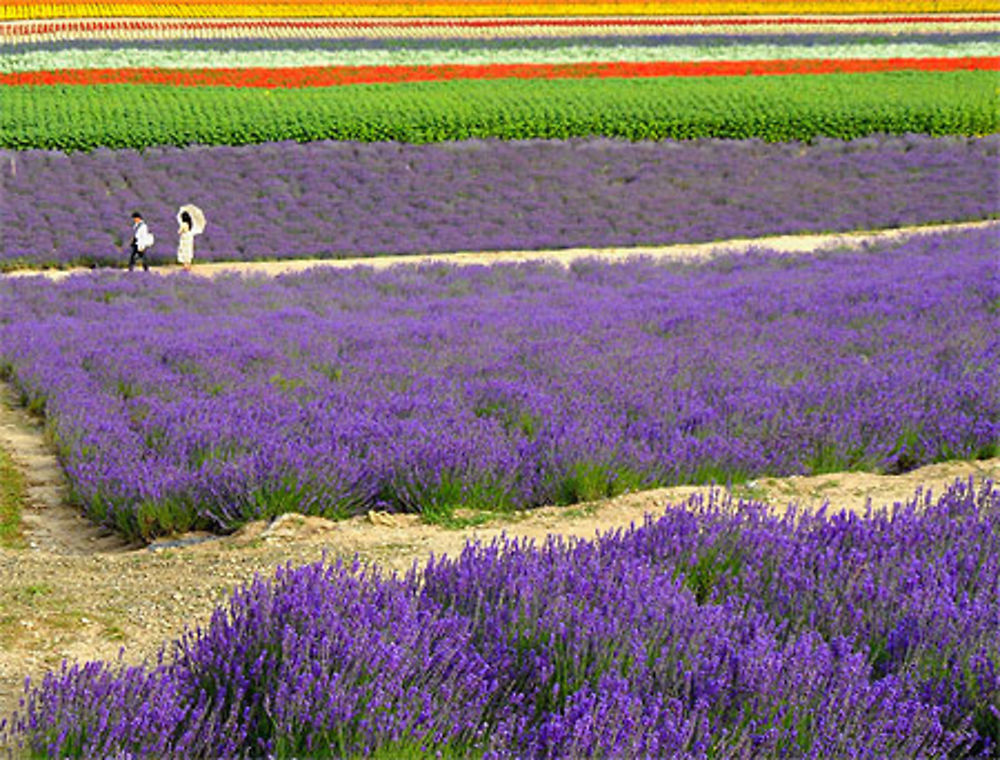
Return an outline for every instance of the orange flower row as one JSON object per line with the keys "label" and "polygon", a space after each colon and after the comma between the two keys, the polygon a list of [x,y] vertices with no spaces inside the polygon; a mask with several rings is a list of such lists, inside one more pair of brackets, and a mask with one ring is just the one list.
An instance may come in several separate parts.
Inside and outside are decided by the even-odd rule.
{"label": "orange flower row", "polygon": [[376,84],[474,79],[525,79],[682,77],[859,73],[911,70],[915,71],[1000,70],[1000,57],[971,58],[918,58],[822,60],[796,60],[622,63],[447,65],[413,66],[356,66],[284,68],[178,69],[131,68],[127,69],[86,69],[24,72],[0,74],[0,85],[24,86],[31,85],[153,84],[179,86],[224,86],[266,88],[319,87],[358,84]]}

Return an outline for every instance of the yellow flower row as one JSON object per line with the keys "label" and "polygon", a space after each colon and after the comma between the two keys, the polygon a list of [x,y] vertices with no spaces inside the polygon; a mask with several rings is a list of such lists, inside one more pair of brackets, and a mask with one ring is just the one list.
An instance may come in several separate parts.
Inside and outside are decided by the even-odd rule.
{"label": "yellow flower row", "polygon": [[320,2],[313,0],[294,2],[216,2],[212,0],[192,0],[175,3],[138,2],[108,3],[40,3],[21,0],[5,0],[0,18],[7,20],[102,17],[187,17],[194,18],[253,17],[487,17],[658,15],[698,15],[867,14],[904,13],[908,14],[985,12],[996,11],[996,0],[601,0],[594,1],[578,0],[430,0],[426,2],[397,2],[390,0],[370,0],[366,2]]}

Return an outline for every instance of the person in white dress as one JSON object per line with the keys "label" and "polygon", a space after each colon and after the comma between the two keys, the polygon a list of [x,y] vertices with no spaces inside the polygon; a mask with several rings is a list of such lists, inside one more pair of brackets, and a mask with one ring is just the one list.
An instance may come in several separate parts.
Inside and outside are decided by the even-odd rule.
{"label": "person in white dress", "polygon": [[180,214],[180,225],[178,231],[179,238],[177,254],[177,260],[179,264],[183,265],[185,269],[190,269],[193,261],[193,246],[194,240],[193,223],[191,217],[186,210]]}

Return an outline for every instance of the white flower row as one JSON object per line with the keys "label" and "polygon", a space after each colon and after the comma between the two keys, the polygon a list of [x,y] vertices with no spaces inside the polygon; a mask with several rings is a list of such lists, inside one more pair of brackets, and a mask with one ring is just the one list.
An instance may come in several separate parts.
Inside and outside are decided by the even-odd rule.
{"label": "white flower row", "polygon": [[337,39],[361,37],[371,39],[441,38],[456,39],[513,39],[529,37],[628,36],[659,35],[736,35],[750,37],[761,34],[819,34],[836,33],[892,35],[905,34],[960,34],[987,31],[997,28],[995,20],[968,15],[956,21],[899,21],[891,17],[875,22],[866,17],[862,22],[846,17],[824,19],[818,16],[802,23],[793,18],[741,18],[738,23],[727,23],[727,18],[673,17],[660,24],[652,16],[645,24],[617,23],[612,18],[603,23],[562,23],[558,25],[533,23],[529,20],[518,23],[506,18],[496,25],[486,18],[474,25],[438,19],[431,25],[401,24],[381,19],[338,20],[331,22],[296,19],[226,19],[205,23],[199,21],[154,19],[102,19],[8,22],[0,30],[0,49],[7,43],[88,40],[242,39],[249,38],[284,39]]}
{"label": "white flower row", "polygon": [[5,73],[65,69],[132,68],[139,67],[166,68],[220,68],[340,66],[463,65],[539,63],[544,64],[567,64],[585,62],[679,62],[867,58],[871,59],[1000,56],[1000,45],[981,42],[959,42],[948,44],[917,42],[880,44],[858,43],[839,45],[777,45],[748,43],[736,45],[674,45],[634,46],[574,44],[552,49],[508,48],[502,50],[458,47],[440,50],[234,50],[230,51],[126,48],[118,49],[67,49],[56,51],[35,51],[4,55],[0,60],[0,70]]}

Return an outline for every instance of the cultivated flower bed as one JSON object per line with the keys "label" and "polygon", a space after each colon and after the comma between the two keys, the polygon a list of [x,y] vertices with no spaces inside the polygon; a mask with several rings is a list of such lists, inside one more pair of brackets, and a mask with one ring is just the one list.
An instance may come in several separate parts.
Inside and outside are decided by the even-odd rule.
{"label": "cultivated flower bed", "polygon": [[202,40],[148,43],[84,44],[71,42],[8,46],[0,63],[0,73],[66,70],[96,70],[116,68],[190,69],[205,68],[288,68],[323,66],[474,66],[516,64],[570,64],[586,62],[627,62],[631,63],[720,61],[871,60],[894,58],[928,59],[951,58],[988,58],[997,53],[1000,34],[971,35],[913,34],[901,38],[819,35],[751,39],[741,35],[682,37],[621,36],[568,39],[555,38],[463,40],[438,39],[419,42],[409,40],[273,41],[254,39],[231,40],[208,45]]}
{"label": "cultivated flower bed", "polygon": [[994,456],[1000,432],[996,230],[922,237],[886,250],[795,258],[753,253],[689,268],[637,261],[624,265],[581,263],[566,271],[554,266],[322,271],[274,280],[76,276],[58,285],[39,279],[0,282],[1,359],[32,407],[45,411],[77,499],[92,518],[138,538],[198,527],[227,532],[247,520],[295,511],[341,517],[374,508],[442,516],[459,507],[506,509],[593,499],[659,484],[739,480],[747,477],[866,468],[894,472],[940,459]]}
{"label": "cultivated flower bed", "polygon": [[347,18],[428,16],[433,17],[601,17],[614,16],[747,14],[768,16],[774,14],[909,14],[990,12],[996,9],[988,0],[816,0],[461,0],[338,2],[275,0],[252,2],[248,0],[228,0],[222,3],[199,0],[172,3],[132,1],[128,2],[39,2],[33,0],[10,0],[0,11],[1,19],[41,19],[75,17],[151,17],[226,18],[343,17]]}
{"label": "cultivated flower bed", "polygon": [[[45,16],[89,15],[87,5],[15,4],[16,15],[37,21],[11,25],[0,67],[0,107],[8,118],[0,146],[70,150],[159,145],[240,144],[291,139],[427,142],[485,137],[544,138],[601,135],[635,140],[708,137],[808,140],[821,135],[847,139],[876,133],[983,134],[998,131],[993,85],[1000,64],[991,15],[960,15],[808,17],[809,8],[785,9],[769,1],[768,14],[799,12],[795,17],[739,18],[652,16],[652,5],[632,17],[608,17],[613,8],[584,2],[578,12],[561,3],[541,3],[544,13],[531,13],[527,4],[500,5],[499,18],[491,18],[487,5],[455,4],[451,18],[413,18],[415,12],[437,17],[444,5],[379,6],[379,13],[400,18],[340,20],[335,16],[364,14],[357,4],[304,4],[310,20],[266,19],[275,15],[299,15],[293,7],[244,6],[261,20],[244,20],[235,5],[225,21],[197,20],[198,15],[214,15],[210,2],[161,6],[160,13],[188,15],[187,20],[38,21]],[[666,3],[664,13],[684,12],[677,3]],[[154,3],[146,16],[159,16]],[[151,42],[150,32],[165,35]]]}
{"label": "cultivated flower bed", "polygon": [[[176,206],[198,201],[209,215],[198,258],[332,257],[432,251],[658,244],[996,217],[998,19],[986,0],[789,0],[315,2],[39,3],[10,0],[0,11],[0,146],[0,268],[115,262],[128,238],[126,213],[141,207],[161,240],[153,254],[170,260]],[[376,509],[448,518],[459,508],[501,510],[591,500],[649,486],[855,469],[897,473],[931,461],[1000,454],[1000,278],[996,227],[869,250],[790,258],[759,251],[695,266],[635,261],[625,264],[323,271],[274,279],[80,275],[63,282],[0,278],[0,371],[44,417],[79,506],[95,521],[142,540],[199,527],[221,533],[289,511],[341,517]],[[344,563],[287,569],[239,591],[205,629],[190,632],[144,666],[69,665],[30,686],[20,713],[0,728],[15,753],[57,757],[900,757],[995,757],[1000,746],[1000,493],[994,483],[956,483],[947,494],[874,515],[771,515],[763,505],[695,501],[669,508],[662,519],[594,543],[474,546],[398,578]],[[668,142],[713,137],[795,142]]]}
{"label": "cultivated flower bed", "polygon": [[[975,58],[630,64],[626,63],[460,67],[241,69],[156,69],[22,73],[7,75],[0,85],[0,105],[9,125],[0,135],[0,147],[72,150],[200,144],[245,144],[284,140],[313,141],[324,139],[421,143],[492,137],[507,139],[560,138],[596,135],[641,140],[684,139],[703,137],[809,141],[821,136],[849,139],[880,133],[907,133],[981,135],[1000,131],[993,89],[1000,58]],[[139,125],[128,115],[139,113],[145,117]]]}
{"label": "cultivated flower bed", "polygon": [[69,18],[7,22],[7,39],[12,43],[54,42],[67,43],[83,40],[149,40],[216,39],[237,42],[246,39],[321,40],[344,39],[517,39],[519,43],[534,37],[632,36],[641,35],[712,35],[737,33],[754,36],[815,34],[819,33],[889,35],[893,38],[919,33],[946,34],[990,32],[1000,16],[977,13],[930,13],[895,15],[883,11],[875,15],[819,16],[804,14],[760,17],[748,16],[662,16],[455,18],[237,18],[207,20],[191,18]]}
{"label": "cultivated flower bed", "polygon": [[0,153],[0,176],[5,200],[0,209],[0,269],[81,264],[120,265],[127,259],[128,212],[139,207],[161,240],[151,253],[155,260],[172,261],[176,207],[187,202],[198,202],[210,216],[207,231],[197,239],[196,260],[255,260],[279,258],[323,258],[467,251],[658,245],[809,232],[842,231],[989,218],[1000,213],[994,190],[1000,138],[939,138],[909,135],[793,145],[711,140],[637,143],[600,139],[506,142],[494,140],[438,145],[323,143],[76,153],[34,151]]}
{"label": "cultivated flower bed", "polygon": [[1000,649],[996,635],[1000,622],[1000,489],[958,481],[948,492],[863,518],[848,514],[775,516],[760,504],[711,500],[670,507],[659,520],[594,542],[470,545],[458,559],[439,559],[403,579],[341,564],[286,568],[237,592],[204,630],[193,631],[163,651],[159,663],[134,668],[103,662],[65,668],[31,687],[24,708],[8,729],[8,738],[49,757],[404,757],[691,758],[755,756],[924,758],[993,756],[1000,736]]}

